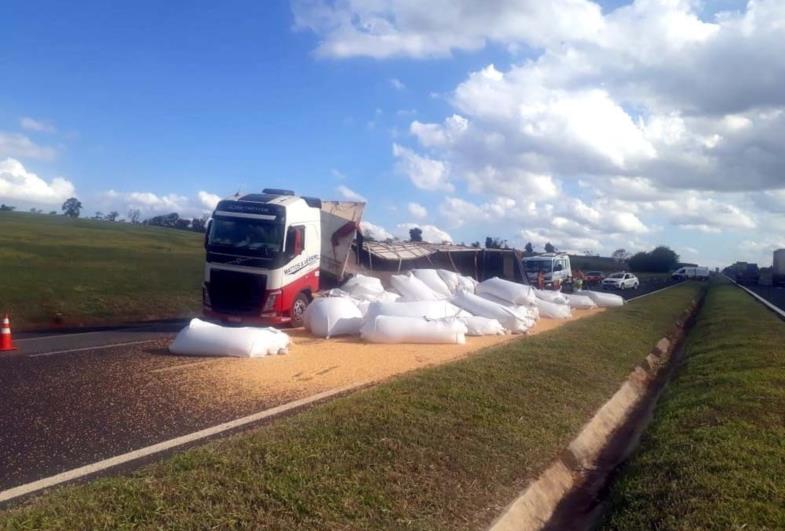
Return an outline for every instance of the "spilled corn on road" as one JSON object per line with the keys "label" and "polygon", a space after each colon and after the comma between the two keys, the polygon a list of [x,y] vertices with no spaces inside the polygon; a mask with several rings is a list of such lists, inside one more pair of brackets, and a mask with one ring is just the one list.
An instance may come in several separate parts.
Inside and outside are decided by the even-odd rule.
{"label": "spilled corn on road", "polygon": [[[171,330],[136,329],[120,335],[102,336],[100,331],[69,338],[51,344],[49,350],[42,346],[45,342],[28,337],[19,341],[20,350],[13,355],[0,357],[0,400],[3,406],[0,416],[0,491],[202,429],[324,391],[354,383],[379,381],[410,370],[454,360],[494,345],[524,336],[492,336],[467,338],[466,345],[389,345],[367,344],[356,338],[316,339],[299,330],[290,331],[294,344],[287,355],[254,359],[182,357],[169,354],[167,348],[172,336]],[[566,321],[540,320],[530,333],[539,333],[559,326]],[[601,310],[574,311],[576,320]],[[84,344],[102,339],[116,346],[92,346]]]}

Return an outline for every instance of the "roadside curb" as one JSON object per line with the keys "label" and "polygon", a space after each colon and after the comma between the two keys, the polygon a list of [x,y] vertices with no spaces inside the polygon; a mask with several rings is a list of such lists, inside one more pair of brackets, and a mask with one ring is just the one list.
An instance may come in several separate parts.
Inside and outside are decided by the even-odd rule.
{"label": "roadside curb", "polygon": [[[504,531],[542,529],[552,524],[557,511],[567,503],[568,498],[582,489],[591,491],[592,496],[599,492],[607,481],[608,473],[600,473],[604,461],[622,459],[626,451],[610,448],[614,437],[620,435],[629,440],[625,430],[632,431],[630,425],[635,423],[634,414],[649,401],[653,400],[666,382],[673,356],[690,327],[702,301],[703,294],[699,299],[693,299],[668,333],[659,340],[639,365],[635,367],[612,397],[602,405],[555,461],[518,496],[490,526],[491,531]],[[608,455],[615,452],[622,454],[618,456]]]}
{"label": "roadside curb", "polygon": [[780,318],[785,320],[785,311],[774,305],[756,293],[742,285],[737,282],[726,275],[724,276],[736,286],[740,288],[745,291],[759,302],[761,303],[780,317]]}

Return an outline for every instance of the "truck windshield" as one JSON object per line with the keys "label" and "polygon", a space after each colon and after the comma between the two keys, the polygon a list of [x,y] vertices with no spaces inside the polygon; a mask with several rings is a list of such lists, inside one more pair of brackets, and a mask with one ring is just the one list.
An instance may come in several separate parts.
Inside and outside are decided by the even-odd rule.
{"label": "truck windshield", "polygon": [[208,248],[216,248],[220,251],[233,252],[240,254],[246,254],[268,256],[281,251],[283,239],[283,224],[279,222],[247,218],[223,217],[215,217],[211,224],[207,242]]}
{"label": "truck windshield", "polygon": [[553,262],[549,260],[524,260],[524,269],[528,272],[537,272],[542,271],[547,273],[552,272],[552,268]]}

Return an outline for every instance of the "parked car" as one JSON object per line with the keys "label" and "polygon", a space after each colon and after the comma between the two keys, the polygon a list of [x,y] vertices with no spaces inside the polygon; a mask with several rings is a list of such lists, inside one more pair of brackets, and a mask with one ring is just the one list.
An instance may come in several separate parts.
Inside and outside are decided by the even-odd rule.
{"label": "parked car", "polygon": [[602,281],[602,286],[605,288],[618,289],[622,290],[631,288],[632,289],[638,289],[640,283],[638,279],[634,274],[625,272],[618,272],[610,275]]}
{"label": "parked car", "polygon": [[588,271],[584,274],[585,282],[589,284],[598,283],[602,282],[605,277],[604,273],[600,271]]}

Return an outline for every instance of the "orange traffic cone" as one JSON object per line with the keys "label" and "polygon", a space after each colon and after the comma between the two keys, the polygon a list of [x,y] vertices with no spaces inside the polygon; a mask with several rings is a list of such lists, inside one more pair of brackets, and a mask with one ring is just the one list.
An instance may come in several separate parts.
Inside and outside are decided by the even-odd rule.
{"label": "orange traffic cone", "polygon": [[0,331],[0,351],[8,351],[17,350],[13,343],[9,319],[7,313],[3,320],[2,324],[2,328]]}

